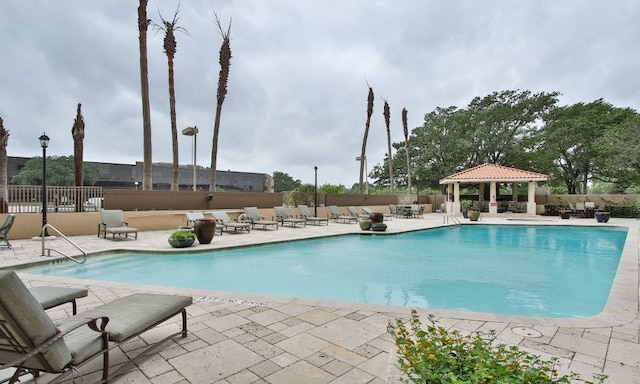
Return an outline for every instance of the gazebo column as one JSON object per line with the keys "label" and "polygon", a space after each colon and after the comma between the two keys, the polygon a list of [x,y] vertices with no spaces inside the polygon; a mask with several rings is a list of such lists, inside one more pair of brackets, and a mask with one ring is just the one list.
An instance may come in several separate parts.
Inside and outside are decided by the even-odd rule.
{"label": "gazebo column", "polygon": [[528,191],[527,210],[527,214],[530,215],[536,215],[535,191],[536,187],[536,182],[532,181],[528,181]]}
{"label": "gazebo column", "polygon": [[447,192],[446,197],[445,212],[450,213],[456,212],[453,209],[453,184],[447,184]]}
{"label": "gazebo column", "polygon": [[516,182],[512,183],[512,201],[518,202],[518,183],[514,183]]}
{"label": "gazebo column", "polygon": [[496,198],[496,190],[497,190],[495,181],[491,181],[490,184],[490,199],[489,210],[489,214],[494,214],[494,215],[498,213],[498,206]]}
{"label": "gazebo column", "polygon": [[453,185],[453,197],[454,195],[453,208],[452,213],[456,214],[461,213],[460,192],[460,184],[461,183],[457,182]]}

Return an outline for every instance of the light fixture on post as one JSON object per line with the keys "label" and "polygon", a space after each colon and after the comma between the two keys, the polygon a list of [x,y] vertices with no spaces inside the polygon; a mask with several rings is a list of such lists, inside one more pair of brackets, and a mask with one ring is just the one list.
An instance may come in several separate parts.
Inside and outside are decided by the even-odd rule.
{"label": "light fixture on post", "polygon": [[189,127],[185,128],[182,130],[182,134],[186,136],[192,136],[193,138],[193,152],[192,150],[193,158],[193,189],[194,193],[197,189],[196,176],[196,153],[197,138],[198,130],[196,126],[192,126],[194,127]]}
{"label": "light fixture on post", "polygon": [[39,138],[40,144],[43,150],[43,158],[42,185],[42,237],[48,237],[47,227],[46,229],[47,221],[47,194],[46,171],[46,150],[48,146],[50,138],[44,132]]}
{"label": "light fixture on post", "polygon": [[314,180],[314,216],[318,217],[317,216],[317,207],[318,203],[317,194],[317,173],[318,167],[316,166],[314,166],[314,171],[315,175]]}
{"label": "light fixture on post", "polygon": [[139,190],[138,189],[139,182],[137,181],[134,182],[135,188],[135,190]]}
{"label": "light fixture on post", "polygon": [[[365,176],[365,194],[369,195],[368,194],[368,178],[367,163],[366,154],[364,157]],[[362,161],[362,156],[358,156],[354,159],[357,161]]]}

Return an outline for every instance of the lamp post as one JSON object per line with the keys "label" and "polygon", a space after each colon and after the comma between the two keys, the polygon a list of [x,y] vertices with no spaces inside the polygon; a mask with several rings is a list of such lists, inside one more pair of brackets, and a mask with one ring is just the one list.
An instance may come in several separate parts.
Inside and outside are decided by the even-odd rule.
{"label": "lamp post", "polygon": [[48,146],[49,142],[49,137],[44,132],[39,138],[40,143],[43,150],[43,156],[42,191],[43,200],[42,211],[42,235],[45,237],[49,236],[46,228],[47,220],[47,194],[46,171],[46,150]]}
{"label": "lamp post", "polygon": [[139,182],[137,181],[134,182],[135,188],[135,190],[139,190],[138,189]]}
{"label": "lamp post", "polygon": [[198,130],[196,126],[192,126],[194,127],[188,127],[182,130],[182,134],[186,136],[193,136],[193,191],[195,192],[197,188],[196,177],[196,152],[197,138]]}
{"label": "lamp post", "polygon": [[316,166],[314,166],[314,171],[315,175],[314,182],[314,216],[318,217],[317,216],[317,207],[318,203],[317,196],[317,173],[318,167]]}
{"label": "lamp post", "polygon": [[[366,154],[364,157],[365,175],[365,194],[369,195],[368,194],[368,176],[367,163]],[[357,161],[362,161],[362,156],[358,156],[354,159]]]}

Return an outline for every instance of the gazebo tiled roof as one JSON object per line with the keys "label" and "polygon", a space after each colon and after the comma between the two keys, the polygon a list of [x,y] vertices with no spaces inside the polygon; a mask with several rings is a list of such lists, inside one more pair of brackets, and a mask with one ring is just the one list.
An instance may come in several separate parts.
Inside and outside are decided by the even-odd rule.
{"label": "gazebo tiled roof", "polygon": [[486,163],[457,173],[440,180],[439,184],[450,184],[458,182],[469,183],[484,183],[492,181],[501,182],[518,182],[541,181],[545,181],[549,178],[545,174],[492,164]]}

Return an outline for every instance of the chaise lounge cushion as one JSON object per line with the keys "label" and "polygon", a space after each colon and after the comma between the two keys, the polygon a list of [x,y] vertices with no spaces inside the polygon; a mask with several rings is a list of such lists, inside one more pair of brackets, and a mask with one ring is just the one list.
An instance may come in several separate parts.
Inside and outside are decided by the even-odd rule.
{"label": "chaise lounge cushion", "polygon": [[140,293],[136,293],[105,304],[99,307],[85,311],[77,316],[84,318],[106,316],[110,319],[105,329],[108,332],[110,341],[121,342],[139,334],[172,317],[180,313],[184,308],[192,303],[192,297]]}

